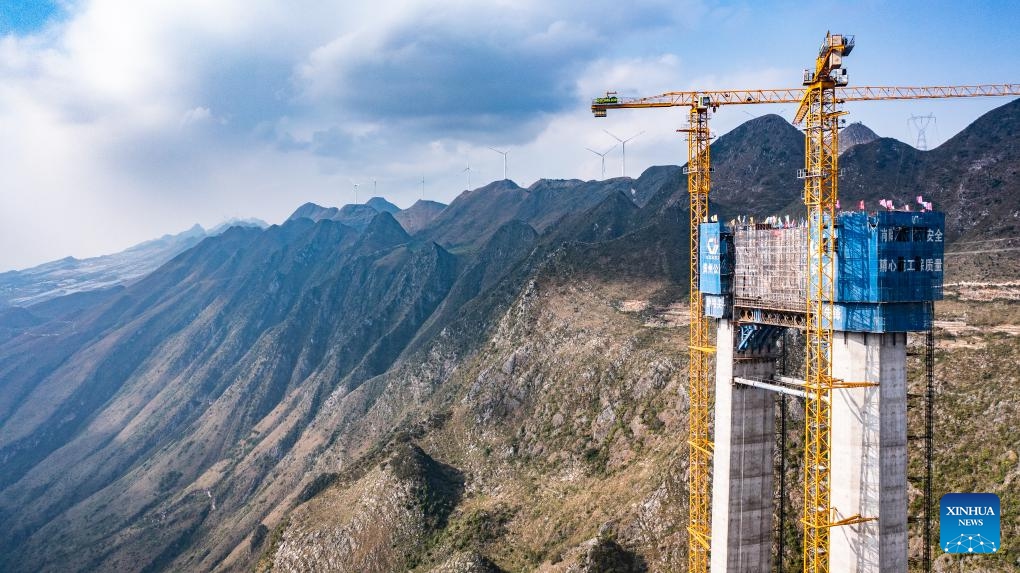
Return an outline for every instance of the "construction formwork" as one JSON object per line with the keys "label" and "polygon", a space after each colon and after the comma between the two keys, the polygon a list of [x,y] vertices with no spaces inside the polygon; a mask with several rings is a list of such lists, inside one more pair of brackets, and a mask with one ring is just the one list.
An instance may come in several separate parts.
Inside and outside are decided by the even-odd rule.
{"label": "construction formwork", "polygon": [[[843,212],[838,215],[836,228],[835,297],[831,324],[835,330],[870,332],[924,331],[932,322],[930,307],[925,302],[942,299],[944,232],[944,214],[936,212]],[[803,314],[806,300],[808,227],[802,222],[787,222],[774,217],[763,223],[733,222],[729,225],[713,222],[703,224],[701,291],[705,294],[705,310],[708,317],[725,318],[731,316],[731,307]]]}

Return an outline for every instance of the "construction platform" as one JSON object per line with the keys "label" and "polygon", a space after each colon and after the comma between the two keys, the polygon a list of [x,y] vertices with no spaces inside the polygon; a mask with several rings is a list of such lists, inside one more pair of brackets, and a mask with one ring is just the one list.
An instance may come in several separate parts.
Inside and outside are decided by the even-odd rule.
{"label": "construction platform", "polygon": [[[835,303],[832,307],[832,326],[834,330],[854,332],[902,332],[927,330],[932,320],[925,302],[942,299],[944,248],[944,214],[940,212],[885,211],[874,213],[852,211],[839,213],[836,221]],[[701,224],[700,262],[701,266],[700,290],[705,296],[705,315],[715,318],[734,318],[739,321],[780,326],[802,327],[806,301],[808,226],[804,223],[771,218],[769,223],[734,223],[710,222]]]}

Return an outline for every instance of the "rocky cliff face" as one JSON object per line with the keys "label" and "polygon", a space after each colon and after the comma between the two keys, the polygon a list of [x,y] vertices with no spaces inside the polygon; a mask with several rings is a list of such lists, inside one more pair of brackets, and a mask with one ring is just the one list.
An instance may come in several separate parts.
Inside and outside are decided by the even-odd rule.
{"label": "rocky cliff face", "polygon": [[[686,407],[679,385],[683,368],[684,317],[669,302],[651,301],[671,288],[662,279],[604,283],[578,273],[572,261],[585,259],[582,253],[555,252],[543,262],[539,275],[520,292],[476,350],[438,380],[409,393],[398,376],[379,381],[379,393],[356,426],[380,429],[379,422],[390,417],[403,422],[378,434],[379,446],[346,470],[341,463],[335,482],[292,513],[276,547],[265,547],[263,562],[278,571],[306,570],[314,558],[316,571],[449,571],[451,555],[466,560],[474,570],[606,571],[604,563],[626,563],[620,571],[674,568],[681,563],[683,444],[673,437],[682,430]],[[442,475],[462,475],[463,495],[451,486],[444,495],[429,493],[422,471],[396,471],[408,451],[407,439],[450,467]],[[420,510],[431,496],[442,501],[434,511]],[[353,554],[370,555],[373,562],[350,562]],[[434,482],[453,485],[457,480],[437,476]],[[372,514],[372,526],[364,525],[364,514]],[[448,347],[440,341],[429,353]]]}
{"label": "rocky cliff face", "polygon": [[873,131],[862,123],[858,122],[854,122],[842,129],[839,135],[839,152],[841,155],[853,147],[863,144],[869,143],[880,138]]}
{"label": "rocky cliff face", "polygon": [[[49,337],[21,336],[6,345],[0,359],[3,402],[0,406],[0,459],[4,460],[2,513],[5,523],[16,523],[5,549],[5,564],[33,563],[37,569],[113,568],[143,558],[153,568],[168,565],[210,517],[240,510],[334,391],[347,392],[386,370],[454,283],[456,260],[439,246],[411,241],[389,214],[382,214],[361,233],[338,223],[303,219],[264,231],[235,229],[192,250],[83,318],[78,325],[47,325]],[[50,552],[49,536],[51,531],[65,531],[67,552]],[[97,540],[119,532],[119,542],[98,551]],[[233,476],[225,482],[210,475]]]}
{"label": "rocky cliff face", "polygon": [[410,441],[393,444],[392,453],[377,466],[370,468],[347,488],[329,487],[293,512],[276,546],[256,570],[300,571],[331,570],[378,572],[398,570],[420,559],[420,549],[428,544],[429,537],[445,527],[450,513],[460,500],[464,487],[464,476],[456,469],[436,461]]}

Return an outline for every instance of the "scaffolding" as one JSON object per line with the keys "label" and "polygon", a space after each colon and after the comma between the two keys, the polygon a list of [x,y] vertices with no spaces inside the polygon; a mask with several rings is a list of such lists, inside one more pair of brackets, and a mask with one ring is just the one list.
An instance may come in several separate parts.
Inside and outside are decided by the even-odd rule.
{"label": "scaffolding", "polygon": [[806,298],[806,280],[805,276],[806,260],[807,227],[798,223],[794,226],[778,227],[772,224],[762,224],[737,226],[734,231],[735,255],[734,296],[737,306],[803,312]]}

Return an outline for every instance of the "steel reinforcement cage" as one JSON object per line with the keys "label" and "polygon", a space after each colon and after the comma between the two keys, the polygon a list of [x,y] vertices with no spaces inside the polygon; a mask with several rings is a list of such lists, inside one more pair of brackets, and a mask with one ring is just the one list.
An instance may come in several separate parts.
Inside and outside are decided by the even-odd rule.
{"label": "steel reinforcement cage", "polygon": [[799,225],[775,228],[769,225],[743,225],[734,229],[735,271],[733,279],[733,296],[742,306],[799,311],[804,311],[806,298],[807,238],[808,227]]}

